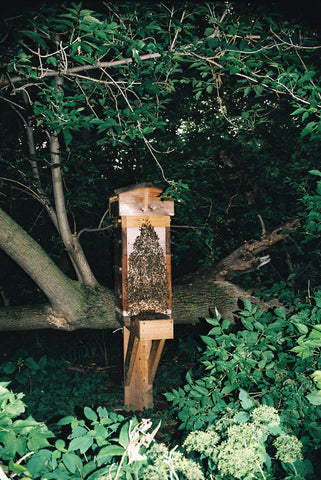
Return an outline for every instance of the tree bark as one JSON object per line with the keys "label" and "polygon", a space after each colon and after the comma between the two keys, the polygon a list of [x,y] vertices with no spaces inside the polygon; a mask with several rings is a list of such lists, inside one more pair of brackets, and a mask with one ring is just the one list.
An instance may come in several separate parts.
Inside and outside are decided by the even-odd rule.
{"label": "tree bark", "polygon": [[[87,287],[82,290],[82,308],[76,312],[62,313],[56,310],[49,304],[0,308],[0,331],[10,331],[52,328],[70,331],[78,329],[114,329],[122,327],[116,319],[115,312],[114,293],[108,289],[101,287]],[[172,315],[175,324],[196,324],[202,318],[213,316],[215,306],[223,318],[232,318],[234,311],[238,309],[238,299],[248,298],[254,303],[260,303],[263,309],[266,305],[255,297],[251,297],[249,293],[228,282],[216,282],[207,276],[197,276],[196,281],[191,285],[175,285],[173,291],[173,308]]]}
{"label": "tree bark", "polygon": [[264,233],[259,240],[251,240],[246,242],[241,246],[219,262],[214,268],[214,272],[216,280],[229,280],[233,275],[233,273],[238,272],[244,273],[258,269],[265,264],[269,262],[269,256],[261,257],[258,255],[267,249],[271,246],[288,237],[291,231],[295,230],[300,223],[300,219],[295,219],[279,226],[269,233]]}
{"label": "tree bark", "polygon": [[57,134],[55,132],[49,135],[50,152],[52,164],[51,163],[52,181],[57,218],[59,230],[61,237],[67,252],[72,262],[76,272],[78,280],[87,285],[99,285],[96,279],[92,272],[79,241],[79,237],[72,234],[70,228],[67,216],[62,179],[61,162],[59,142]]}
{"label": "tree bark", "polygon": [[[58,226],[57,216],[55,211],[51,203],[42,186],[39,170],[38,163],[34,158],[36,154],[36,148],[34,136],[33,123],[33,118],[29,113],[26,119],[18,112],[22,119],[24,123],[26,129],[27,143],[29,154],[29,161],[31,168],[33,179],[37,192],[39,196],[39,200],[45,208],[47,212],[57,231],[59,231]],[[27,109],[30,109],[30,100],[25,90],[22,90],[22,96]]]}
{"label": "tree bark", "polygon": [[34,240],[12,219],[0,208],[0,246],[35,282],[47,297],[51,304],[54,310],[64,315],[74,315],[77,311],[82,309],[83,299],[83,295],[81,285],[76,284],[60,271],[58,267],[44,251],[38,243]]}

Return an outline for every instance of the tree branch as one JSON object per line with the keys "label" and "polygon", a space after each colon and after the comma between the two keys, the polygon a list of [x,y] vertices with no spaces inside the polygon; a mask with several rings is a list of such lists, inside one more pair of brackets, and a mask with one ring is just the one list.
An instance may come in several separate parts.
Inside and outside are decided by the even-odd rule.
{"label": "tree branch", "polygon": [[[57,231],[59,231],[58,224],[57,216],[55,211],[51,204],[51,203],[42,186],[38,165],[38,163],[33,158],[36,154],[36,149],[35,144],[32,124],[33,120],[30,114],[27,119],[22,116],[18,110],[17,113],[22,119],[26,128],[28,150],[30,155],[29,161],[36,188],[39,196],[39,200],[46,210]],[[30,100],[25,89],[22,92],[23,99],[27,107],[30,105]]]}
{"label": "tree branch", "polygon": [[290,231],[292,231],[296,229],[300,223],[300,219],[296,219],[278,227],[269,233],[265,233],[262,235],[260,240],[254,240],[246,242],[244,244],[218,263],[218,265],[214,267],[215,276],[216,280],[228,280],[232,274],[236,272],[249,272],[261,267],[263,264],[268,263],[269,259],[266,257],[258,257],[258,254],[270,247],[272,245],[288,237]]}
{"label": "tree branch", "polygon": [[[67,76],[74,73],[87,71],[100,69],[105,68],[111,68],[132,63],[134,63],[134,58],[127,58],[125,59],[117,60],[109,62],[97,62],[96,64],[84,65],[74,67],[60,71],[52,70],[47,70],[42,73],[42,76],[38,76],[39,80],[43,78],[51,77],[55,77],[58,75],[63,75]],[[15,76],[10,78],[10,80],[4,78],[0,79],[0,87],[12,84],[12,85],[26,80],[25,76]],[[140,58],[142,61],[146,60],[159,58],[162,56],[161,53],[151,53],[149,54],[141,55]],[[33,71],[38,72],[38,68],[33,67]]]}
{"label": "tree branch", "polygon": [[46,296],[55,310],[68,314],[71,310],[78,309],[82,301],[82,295],[79,289],[75,288],[74,282],[62,273],[58,267],[50,258],[36,241],[32,238],[12,219],[0,208],[0,246],[31,278],[36,283]]}
{"label": "tree branch", "polygon": [[60,149],[58,137],[56,132],[52,132],[49,136],[50,153],[52,162],[51,166],[52,176],[52,180],[59,231],[63,242],[68,254],[70,257],[79,280],[86,285],[97,285],[97,281],[89,265],[78,239],[77,235],[73,235],[71,232],[67,216],[62,179],[61,162]]}

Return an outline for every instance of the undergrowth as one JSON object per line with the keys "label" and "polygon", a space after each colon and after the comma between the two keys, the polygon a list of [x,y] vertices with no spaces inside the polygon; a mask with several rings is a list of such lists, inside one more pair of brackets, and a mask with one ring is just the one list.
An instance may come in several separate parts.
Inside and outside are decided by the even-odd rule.
{"label": "undergrowth", "polygon": [[[320,366],[321,328],[321,292],[317,291],[307,302],[296,298],[294,310],[288,311],[282,307],[270,312],[261,312],[246,300],[237,325],[231,325],[229,320],[207,319],[207,331],[203,331],[201,341],[193,341],[188,335],[164,354],[168,362],[160,371],[156,380],[158,393],[167,389],[162,408],[155,412],[147,411],[135,417],[118,408],[122,403],[122,385],[118,385],[118,394],[113,383],[109,384],[105,372],[92,372],[86,374],[67,369],[69,360],[57,360],[44,355],[36,360],[31,357],[10,359],[0,365],[2,380],[7,378],[16,392],[24,390],[28,410],[23,406],[21,394],[10,393],[7,382],[1,384],[0,455],[3,470],[8,477],[54,479],[84,478],[90,480],[103,477],[107,480],[122,479],[160,480],[165,479],[211,480],[256,479],[283,480],[298,479],[315,480],[321,474],[317,459],[321,446],[321,370]],[[40,419],[39,411],[46,418],[55,413],[50,432],[45,424],[32,419],[29,413],[36,413]],[[60,413],[67,416],[57,421]],[[77,412],[76,404],[81,407]]]}

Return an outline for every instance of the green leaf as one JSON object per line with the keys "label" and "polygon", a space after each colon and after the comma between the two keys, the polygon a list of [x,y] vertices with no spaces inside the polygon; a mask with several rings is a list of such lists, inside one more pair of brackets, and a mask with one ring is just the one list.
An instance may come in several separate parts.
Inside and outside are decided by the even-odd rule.
{"label": "green leaf", "polygon": [[244,305],[244,309],[250,312],[251,312],[252,308],[251,302],[247,299],[244,299],[243,301]]}
{"label": "green leaf", "polygon": [[202,340],[207,346],[212,347],[216,347],[217,345],[215,339],[212,338],[207,336],[202,336],[201,334],[201,338]]}
{"label": "green leaf", "polygon": [[312,375],[311,373],[311,377],[313,380],[317,385],[320,390],[321,388],[321,372],[320,370],[316,370]]}
{"label": "green leaf", "polygon": [[249,395],[245,390],[241,389],[240,388],[239,398],[242,408],[244,408],[244,410],[249,410],[253,407],[253,403]]}
{"label": "green leaf", "polygon": [[186,375],[186,379],[187,383],[192,384],[193,382],[191,375],[192,371],[190,370],[189,370]]}
{"label": "green leaf", "polygon": [[308,329],[307,326],[301,323],[294,323],[295,326],[301,334],[306,334],[308,333]]}
{"label": "green leaf", "polygon": [[55,445],[56,449],[60,451],[64,451],[65,449],[65,441],[61,439],[58,439],[55,443]]}
{"label": "green leaf", "polygon": [[127,447],[129,440],[129,429],[130,425],[131,424],[127,423],[123,425],[120,431],[119,439],[118,440],[120,444],[121,445],[125,448]]}
{"label": "green leaf", "polygon": [[63,132],[65,143],[68,146],[71,142],[73,138],[73,137],[69,129],[64,129]]}
{"label": "green leaf", "polygon": [[86,23],[103,24],[103,22],[98,19],[97,18],[92,16],[93,15],[86,15],[83,17],[83,21],[88,22]]}
{"label": "green leaf", "polygon": [[216,319],[212,318],[205,318],[206,322],[210,324],[211,325],[215,326],[219,326],[219,319],[215,318]]}
{"label": "green leaf", "polygon": [[51,452],[52,451],[43,449],[33,455],[27,464],[27,468],[31,475],[35,478],[36,478],[44,474],[49,470],[48,465],[48,463],[51,457]]}
{"label": "green leaf", "polygon": [[8,375],[12,374],[16,369],[16,363],[12,362],[9,362],[5,364],[3,368],[3,372]]}
{"label": "green leaf", "polygon": [[44,39],[39,33],[32,31],[24,30],[19,31],[24,35],[28,37],[34,41],[38,44],[45,48],[46,48],[46,43],[45,45]]}
{"label": "green leaf", "polygon": [[69,453],[64,453],[62,456],[63,463],[67,469],[68,470],[72,473],[76,473],[76,470],[81,471],[83,466],[81,460],[77,455]]}
{"label": "green leaf", "polygon": [[281,318],[284,319],[286,319],[286,311],[284,307],[277,307],[279,308],[275,308],[274,311],[275,315],[276,315]]}
{"label": "green leaf", "polygon": [[62,425],[60,426],[71,424],[75,419],[75,417],[71,416],[68,416],[64,417],[57,422],[57,425]]}
{"label": "green leaf", "polygon": [[214,336],[222,334],[221,328],[219,327],[213,327],[208,333],[208,335],[213,335],[211,336],[216,335]]}
{"label": "green leaf", "polygon": [[209,36],[213,34],[214,30],[212,27],[207,27],[209,28],[206,28],[204,32],[204,36],[208,37]]}
{"label": "green leaf", "polygon": [[71,439],[80,437],[85,436],[87,435],[88,431],[85,427],[78,425],[77,425],[72,429],[72,433],[71,433],[68,438]]}
{"label": "green leaf", "polygon": [[70,443],[67,451],[71,451],[80,450],[80,453],[84,453],[92,446],[93,442],[93,437],[87,434],[86,436],[78,437],[73,439]]}
{"label": "green leaf", "polygon": [[251,87],[246,87],[243,92],[243,97],[247,97],[249,94],[251,90]]}
{"label": "green leaf", "polygon": [[250,416],[248,413],[244,412],[239,412],[234,416],[235,420],[239,423],[245,423],[249,420]]}
{"label": "green leaf", "polygon": [[316,390],[307,395],[307,398],[310,403],[314,405],[321,405],[321,392],[320,390]]}
{"label": "green leaf", "polygon": [[165,394],[164,392],[164,395],[167,400],[168,401],[170,402],[177,398],[175,394],[174,396],[174,394],[170,392],[166,392]]}
{"label": "green leaf", "polygon": [[300,114],[307,111],[306,110],[306,109],[302,107],[300,107],[298,108],[291,113],[292,116]]}
{"label": "green leaf", "polygon": [[302,137],[308,135],[306,134],[312,133],[312,132],[315,128],[317,124],[315,121],[311,121],[313,122],[309,122],[302,131],[301,134]]}
{"label": "green leaf", "polygon": [[253,331],[254,327],[252,320],[248,318],[241,317],[241,321],[245,328],[250,331]]}
{"label": "green leaf", "polygon": [[105,439],[106,438],[108,434],[107,430],[101,423],[95,425],[94,430],[96,437],[97,439],[97,437],[101,439]]}
{"label": "green leaf", "polygon": [[26,467],[17,463],[15,463],[12,461],[10,461],[9,464],[9,470],[17,475],[18,475],[23,478],[25,474],[25,477],[29,477],[28,473],[29,473]]}
{"label": "green leaf", "polygon": [[95,411],[88,407],[85,407],[84,410],[84,414],[86,418],[93,421],[97,421],[98,419],[98,417]]}
{"label": "green leaf", "polygon": [[321,171],[317,170],[310,170],[308,173],[312,175],[320,176],[321,178]]}
{"label": "green leaf", "polygon": [[34,370],[39,370],[39,366],[37,362],[31,357],[29,357],[25,359],[25,364],[29,369]]}
{"label": "green leaf", "polygon": [[97,460],[101,459],[102,457],[111,456],[121,456],[124,454],[125,450],[126,449],[119,445],[109,445],[102,448],[97,455]]}
{"label": "green leaf", "polygon": [[231,321],[230,319],[225,319],[222,323],[221,327],[222,327],[223,330],[228,329],[230,327]]}
{"label": "green leaf", "polygon": [[46,447],[50,446],[50,445],[47,439],[43,436],[41,432],[40,431],[35,435],[33,434],[31,438],[28,440],[27,445],[30,451],[34,451],[35,452]]}

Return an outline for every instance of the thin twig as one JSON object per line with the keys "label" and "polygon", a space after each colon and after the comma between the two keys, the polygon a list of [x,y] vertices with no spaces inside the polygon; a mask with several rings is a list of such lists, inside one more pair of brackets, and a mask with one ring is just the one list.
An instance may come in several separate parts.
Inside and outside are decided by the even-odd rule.
{"label": "thin twig", "polygon": [[[172,51],[174,50],[174,46],[177,40],[178,35],[179,31],[179,28],[177,27],[175,35],[172,42],[169,50]],[[182,13],[181,20],[180,18],[180,23],[182,23],[184,19],[186,11],[185,9]]]}
{"label": "thin twig", "polygon": [[79,231],[77,235],[78,240],[82,234],[86,232],[89,233],[100,233],[105,231],[108,230],[112,229],[114,227],[111,225],[109,225],[105,227],[93,228],[84,228]]}
{"label": "thin twig", "polygon": [[27,193],[29,193],[31,196],[39,201],[43,204],[42,200],[41,202],[41,198],[35,191],[34,192],[31,188],[24,184],[16,180],[7,178],[5,177],[0,177],[0,180],[2,180],[18,184],[19,185],[24,189],[22,190],[27,190],[26,194]]}
{"label": "thin twig", "polygon": [[[167,183],[169,183],[168,179],[166,177],[162,166],[156,156],[150,143],[147,139],[143,133],[140,122],[138,120],[136,124],[136,125],[143,138],[144,142],[158,166],[161,172],[163,180]],[[129,101],[127,96],[124,91],[119,85],[115,83],[115,85],[124,99],[128,107],[132,113],[134,113],[134,109]],[[102,70],[108,78],[112,81],[114,80],[112,76],[104,69],[102,69]]]}
{"label": "thin twig", "polygon": [[109,206],[104,213],[99,223],[98,228],[101,228],[101,226],[106,216],[109,212]]}
{"label": "thin twig", "polygon": [[262,217],[259,213],[257,216],[258,216],[261,226],[262,230],[261,235],[262,238],[266,233],[266,230],[264,222]]}

